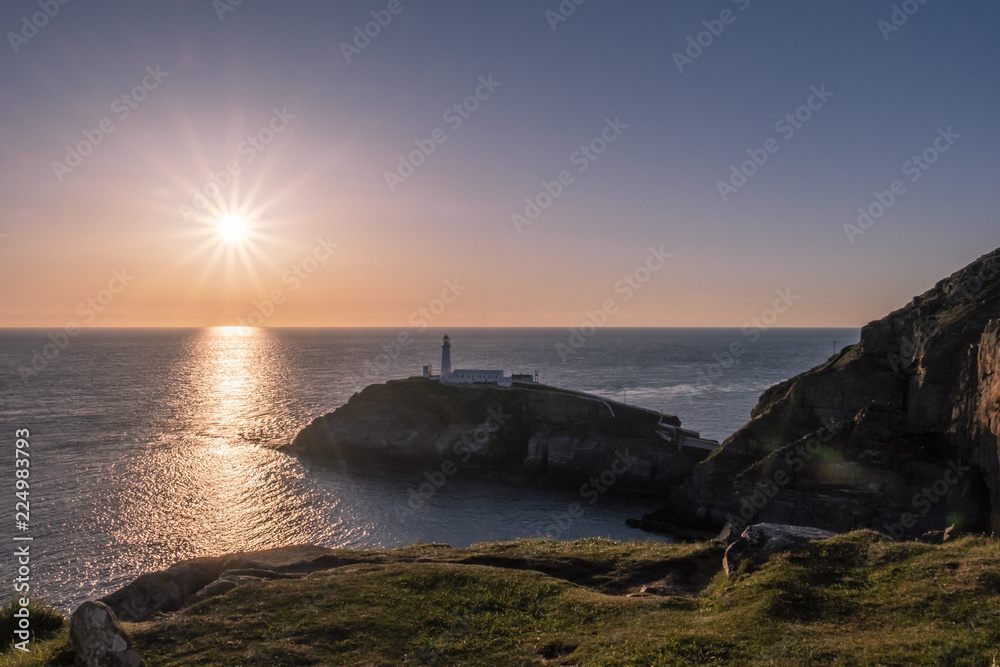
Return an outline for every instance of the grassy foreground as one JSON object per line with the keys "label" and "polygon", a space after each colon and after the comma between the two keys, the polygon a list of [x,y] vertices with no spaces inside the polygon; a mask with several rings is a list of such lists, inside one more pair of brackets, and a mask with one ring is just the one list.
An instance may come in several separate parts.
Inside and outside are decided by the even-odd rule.
{"label": "grassy foreground", "polygon": [[[151,667],[182,665],[637,665],[965,665],[1000,666],[1000,539],[967,537],[938,546],[893,542],[873,532],[861,531],[806,546],[796,553],[779,555],[755,573],[742,571],[731,578],[720,571],[720,544],[619,543],[595,538],[567,543],[538,539],[480,545],[466,550],[425,544],[390,551],[354,552],[366,561],[296,579],[248,584],[159,621],[125,626]],[[0,667],[67,663],[66,630],[60,637],[38,647],[34,656],[2,656]],[[643,586],[654,586],[657,594],[628,598]]]}

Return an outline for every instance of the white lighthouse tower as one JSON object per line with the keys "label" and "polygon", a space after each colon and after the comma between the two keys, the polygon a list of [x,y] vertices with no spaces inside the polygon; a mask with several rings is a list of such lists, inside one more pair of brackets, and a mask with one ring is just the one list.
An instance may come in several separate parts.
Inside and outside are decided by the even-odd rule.
{"label": "white lighthouse tower", "polygon": [[449,336],[446,333],[443,338],[442,347],[441,370],[441,378],[449,377],[452,373],[451,360],[451,349]]}

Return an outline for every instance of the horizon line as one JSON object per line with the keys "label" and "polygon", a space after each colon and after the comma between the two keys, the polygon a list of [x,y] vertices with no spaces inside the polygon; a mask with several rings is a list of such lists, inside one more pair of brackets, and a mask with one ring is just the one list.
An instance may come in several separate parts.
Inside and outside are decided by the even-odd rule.
{"label": "horizon line", "polygon": [[[141,330],[185,330],[230,329],[289,330],[408,330],[419,328],[410,326],[366,325],[317,325],[283,326],[205,325],[170,325],[164,326],[148,325],[124,326],[88,327],[78,327],[80,331]],[[442,331],[479,329],[484,330],[513,329],[558,330],[581,328],[579,324],[573,326],[561,325],[470,325],[424,327],[424,331],[435,328]],[[638,326],[604,326],[597,330],[626,330],[683,329],[690,330],[723,329],[743,329],[746,325],[730,326],[712,326],[690,325],[682,326],[640,325]],[[828,329],[861,330],[864,326],[824,325],[826,326],[802,326],[768,327],[762,331],[779,330],[821,330]],[[17,331],[59,330],[66,328],[57,326],[31,325],[33,326],[0,326],[0,331]]]}

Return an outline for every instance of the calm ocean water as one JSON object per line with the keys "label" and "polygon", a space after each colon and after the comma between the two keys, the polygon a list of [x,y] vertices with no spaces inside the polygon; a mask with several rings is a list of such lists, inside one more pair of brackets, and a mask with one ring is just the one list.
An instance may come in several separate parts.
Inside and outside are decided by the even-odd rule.
{"label": "calm ocean water", "polygon": [[[361,548],[402,546],[419,540],[465,546],[477,542],[547,534],[564,539],[594,535],[625,539],[648,537],[624,526],[624,519],[654,508],[655,503],[605,496],[565,529],[556,529],[553,519],[579,498],[572,490],[523,489],[454,476],[415,517],[403,515],[411,492],[423,482],[424,469],[393,475],[347,475],[332,466],[288,456],[266,447],[269,442],[290,440],[308,421],[337,407],[367,384],[418,374],[422,364],[440,365],[440,330],[414,331],[397,347],[398,330],[205,330],[88,330],[73,339],[32,376],[21,377],[36,353],[52,355],[48,330],[0,330],[0,422],[0,490],[7,501],[1,504],[3,580],[13,579],[15,429],[31,430],[30,484],[32,553],[32,593],[44,595],[64,609],[114,590],[139,575],[189,557],[304,543]],[[826,360],[838,348],[858,341],[859,330],[770,330],[755,338],[734,329],[603,329],[562,361],[555,344],[570,342],[566,329],[451,329],[454,366],[538,373],[542,382],[590,392],[678,415],[685,426],[720,441],[745,422],[763,389]],[[739,342],[735,358],[728,351]]]}

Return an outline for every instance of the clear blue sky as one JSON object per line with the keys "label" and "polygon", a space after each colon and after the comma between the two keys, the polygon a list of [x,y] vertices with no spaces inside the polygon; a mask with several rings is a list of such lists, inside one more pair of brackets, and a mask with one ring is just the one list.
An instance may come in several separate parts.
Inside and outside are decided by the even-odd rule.
{"label": "clear blue sky", "polygon": [[[137,276],[94,325],[229,325],[277,288],[287,297],[269,325],[402,325],[456,277],[469,287],[440,319],[446,325],[576,325],[608,298],[617,299],[616,326],[738,326],[770,305],[777,289],[791,288],[799,297],[779,326],[856,326],[882,315],[1000,242],[997,220],[999,189],[1000,8],[996,2],[926,0],[901,27],[884,34],[895,2],[767,3],[757,0],[667,3],[588,0],[552,29],[558,0],[495,3],[400,0],[401,11],[348,63],[341,46],[390,2],[244,1],[221,16],[211,0],[69,2],[15,52],[9,33],[22,33],[22,18],[42,11],[36,1],[10,0],[0,7],[3,159],[0,177],[0,326],[59,326],[123,266]],[[242,160],[240,176],[192,220],[179,210],[233,159]],[[725,202],[717,185],[772,136],[779,149]],[[566,169],[574,178],[550,207],[519,233],[511,219]],[[385,175],[439,127],[448,139],[392,191]],[[60,176],[52,165],[108,117],[116,126],[78,167]],[[906,188],[880,219],[851,240],[844,229],[898,178]],[[673,255],[626,304],[616,284],[646,262],[652,245]],[[339,250],[298,288],[283,277],[329,235]],[[583,172],[572,153],[601,135],[608,117],[629,126]],[[914,183],[903,164],[933,145],[941,128],[960,136]],[[679,73],[674,57],[726,9],[731,22]],[[807,102],[814,86],[834,93],[788,139],[775,122]],[[111,105],[158,66],[169,74],[123,119]],[[500,84],[456,130],[443,117],[491,76]],[[272,122],[275,108],[295,117],[250,161],[240,143]],[[216,221],[240,209],[252,234],[229,245],[213,234]]]}

